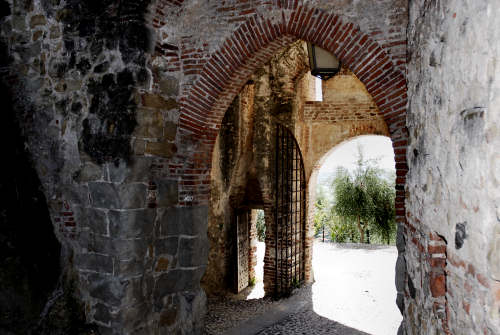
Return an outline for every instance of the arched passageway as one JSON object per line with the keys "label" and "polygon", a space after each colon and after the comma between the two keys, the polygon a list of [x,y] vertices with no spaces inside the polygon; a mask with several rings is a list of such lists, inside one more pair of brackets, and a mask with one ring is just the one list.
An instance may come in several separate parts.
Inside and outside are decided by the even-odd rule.
{"label": "arched passageway", "polygon": [[[200,333],[206,298],[199,282],[207,267],[207,226],[211,193],[212,155],[225,111],[258,67],[266,63],[275,51],[298,38],[315,43],[338,55],[371,94],[394,145],[397,168],[397,219],[403,233],[398,240],[397,304],[405,315],[401,330],[410,333],[499,333],[499,243],[498,210],[500,206],[498,166],[500,76],[498,72],[500,5],[488,0],[466,1],[387,0],[369,1],[295,0],[209,1],[198,0],[106,1],[0,1],[1,74],[6,96],[3,110],[19,124],[19,130],[6,132],[8,147],[21,132],[19,152],[28,148],[44,197],[31,187],[25,199],[47,199],[38,203],[47,207],[53,230],[48,225],[46,232],[61,243],[62,288],[83,307],[77,312],[103,334]],[[32,234],[40,220],[30,220],[15,214],[18,209],[14,189],[7,185],[7,200],[0,208],[4,218]],[[290,126],[304,154],[308,151],[305,134]],[[2,158],[15,168],[19,155],[11,147]],[[37,310],[52,304],[42,294]],[[9,284],[0,294],[15,292]]]}
{"label": "arched passageway", "polygon": [[[307,57],[304,53],[305,43],[300,40],[281,50],[253,74],[226,111],[214,147],[211,165],[211,199],[209,221],[209,238],[211,246],[207,271],[202,281],[204,287],[209,295],[240,291],[255,279],[255,250],[245,248],[256,244],[250,240],[256,236],[254,221],[249,215],[251,209],[259,208],[265,211],[266,227],[264,269],[264,288],[267,295],[273,295],[284,286],[290,289],[313,279],[311,268],[313,233],[312,222],[314,198],[311,194],[312,186],[319,163],[331,147],[354,136],[369,134],[390,135],[388,127],[369,92],[357,77],[348,68],[343,68],[340,74],[322,85],[322,101],[315,101],[314,81],[308,72]],[[308,186],[309,197],[304,193],[299,197],[288,190],[280,195],[280,189],[289,178],[281,173],[289,169],[304,174],[301,178],[290,177],[290,184]],[[303,228],[297,224],[303,218]],[[293,142],[298,150],[290,149]],[[248,231],[246,238],[240,231]],[[287,217],[291,219],[289,223],[285,222]]]}

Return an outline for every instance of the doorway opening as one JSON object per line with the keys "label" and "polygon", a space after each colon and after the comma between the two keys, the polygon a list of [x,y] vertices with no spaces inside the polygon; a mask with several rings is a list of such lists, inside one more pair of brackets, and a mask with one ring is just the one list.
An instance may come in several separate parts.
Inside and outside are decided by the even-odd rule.
{"label": "doorway opening", "polygon": [[[395,187],[395,166],[393,149],[389,138],[381,136],[362,136],[347,141],[333,148],[323,160],[316,177],[316,192],[314,222],[315,237],[312,262],[315,281],[312,287],[313,309],[317,314],[362,331],[377,335],[396,333],[402,318],[395,302],[397,293],[393,281],[398,253],[395,246],[396,228],[394,209]],[[356,218],[356,213],[362,213],[359,225]],[[351,196],[357,194],[357,199]],[[362,195],[366,191],[366,198]]]}
{"label": "doorway opening", "polygon": [[250,291],[246,298],[247,300],[263,298],[265,294],[264,289],[264,258],[266,246],[265,245],[266,228],[265,221],[265,212],[261,209],[252,209],[252,226],[250,236],[250,269]]}

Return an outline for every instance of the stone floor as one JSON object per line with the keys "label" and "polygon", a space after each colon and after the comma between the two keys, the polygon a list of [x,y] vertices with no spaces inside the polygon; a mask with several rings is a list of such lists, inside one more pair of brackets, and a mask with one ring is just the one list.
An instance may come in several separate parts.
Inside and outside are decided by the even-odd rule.
{"label": "stone floor", "polygon": [[244,300],[248,297],[261,295],[257,285],[254,292],[250,288],[241,294],[222,298],[210,298],[208,304],[208,313],[206,317],[206,334],[236,334],[241,335],[266,334],[337,334],[354,335],[369,334],[380,335],[396,334],[401,318],[395,303],[394,266],[397,253],[394,248],[359,245],[337,245],[316,241],[314,247],[313,267],[315,272],[316,282],[295,291],[290,298],[276,301],[267,298]]}

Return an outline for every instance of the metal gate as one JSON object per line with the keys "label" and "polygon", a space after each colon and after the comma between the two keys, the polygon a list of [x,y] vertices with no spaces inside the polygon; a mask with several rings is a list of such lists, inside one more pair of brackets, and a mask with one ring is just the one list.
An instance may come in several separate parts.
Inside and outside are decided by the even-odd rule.
{"label": "metal gate", "polygon": [[236,227],[237,249],[236,253],[237,257],[237,267],[236,290],[238,294],[240,292],[249,285],[249,245],[250,247],[249,239],[250,217],[250,210],[244,210],[242,211],[238,211],[236,217]]}
{"label": "metal gate", "polygon": [[276,172],[275,193],[276,197],[275,212],[275,225],[276,239],[275,243],[276,275],[275,292],[276,296],[288,295],[294,288],[301,285],[305,279],[305,253],[304,249],[306,214],[306,186],[304,166],[302,156],[297,142],[293,134],[283,125],[277,124],[276,135]]}

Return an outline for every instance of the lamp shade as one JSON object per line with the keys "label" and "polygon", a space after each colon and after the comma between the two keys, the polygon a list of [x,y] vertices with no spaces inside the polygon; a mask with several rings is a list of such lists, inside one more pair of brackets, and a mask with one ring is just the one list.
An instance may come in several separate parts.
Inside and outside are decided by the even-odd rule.
{"label": "lamp shade", "polygon": [[327,80],[334,76],[339,72],[341,65],[339,60],[331,53],[311,43],[307,43],[310,66],[312,75],[317,77],[323,80]]}

